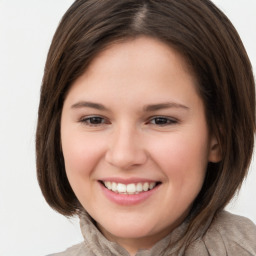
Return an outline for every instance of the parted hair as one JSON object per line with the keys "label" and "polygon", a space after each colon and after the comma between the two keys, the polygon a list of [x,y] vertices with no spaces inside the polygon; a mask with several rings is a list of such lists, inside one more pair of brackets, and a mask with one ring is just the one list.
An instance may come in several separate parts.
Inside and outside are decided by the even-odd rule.
{"label": "parted hair", "polygon": [[112,43],[142,36],[152,37],[162,41],[180,53],[185,59],[191,70],[197,79],[197,90],[204,103],[207,121],[210,132],[215,135],[219,144],[221,153],[221,161],[217,163],[208,163],[204,184],[192,207],[190,222],[187,232],[183,239],[186,245],[198,236],[198,230],[206,230],[209,220],[225,207],[239,189],[248,171],[253,151],[255,124],[255,98],[254,79],[250,62],[239,35],[227,17],[209,0],[76,0],[64,15],[54,35],[49,51],[45,67],[41,90],[36,137],[36,157],[38,181],[45,199],[52,208],[66,216],[79,215],[84,210],[75,195],[67,179],[61,146],[60,131],[60,121],[63,104],[65,97],[75,80],[85,72],[92,59]]}

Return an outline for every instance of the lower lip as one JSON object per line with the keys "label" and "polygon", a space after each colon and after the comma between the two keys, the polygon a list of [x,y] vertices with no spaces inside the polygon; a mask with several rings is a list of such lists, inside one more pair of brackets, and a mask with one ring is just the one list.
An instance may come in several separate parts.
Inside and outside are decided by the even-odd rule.
{"label": "lower lip", "polygon": [[158,189],[160,185],[159,185],[152,189],[148,191],[139,193],[137,194],[119,194],[109,190],[101,183],[99,182],[101,188],[105,196],[111,201],[117,204],[127,206],[139,204],[145,201],[155,193]]}

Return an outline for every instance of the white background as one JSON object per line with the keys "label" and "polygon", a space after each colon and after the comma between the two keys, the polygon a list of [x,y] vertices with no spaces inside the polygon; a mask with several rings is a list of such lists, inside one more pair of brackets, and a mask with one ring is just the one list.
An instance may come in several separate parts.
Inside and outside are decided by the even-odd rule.
{"label": "white background", "polygon": [[[0,0],[0,256],[40,256],[63,250],[67,247],[82,240],[77,219],[69,220],[51,210],[45,202],[38,187],[36,176],[34,147],[37,111],[40,87],[46,55],[54,32],[60,19],[68,7],[72,4],[73,0]],[[256,70],[256,0],[215,0],[214,2],[227,14],[237,29],[244,43],[255,70]],[[232,212],[249,217],[256,223],[256,163],[251,166],[250,174],[239,195],[228,208]]]}

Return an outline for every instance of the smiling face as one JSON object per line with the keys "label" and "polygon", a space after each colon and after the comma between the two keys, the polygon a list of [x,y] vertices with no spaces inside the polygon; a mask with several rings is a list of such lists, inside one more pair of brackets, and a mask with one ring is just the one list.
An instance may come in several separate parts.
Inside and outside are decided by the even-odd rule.
{"label": "smiling face", "polygon": [[183,221],[190,209],[203,184],[208,161],[217,161],[216,142],[209,134],[205,116],[203,103],[196,90],[196,80],[186,67],[186,63],[178,53],[165,44],[157,40],[145,37],[141,37],[136,39],[112,45],[96,57],[83,75],[75,81],[67,95],[63,107],[61,123],[61,138],[67,176],[73,190],[81,204],[97,223],[102,232],[108,239],[116,241],[132,252],[136,248],[148,248],[167,234]]}

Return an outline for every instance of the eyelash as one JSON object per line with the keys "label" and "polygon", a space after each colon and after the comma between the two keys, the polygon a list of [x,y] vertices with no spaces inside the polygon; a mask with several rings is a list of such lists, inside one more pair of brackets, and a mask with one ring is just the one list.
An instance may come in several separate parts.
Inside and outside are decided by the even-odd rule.
{"label": "eyelash", "polygon": [[[174,125],[178,123],[178,120],[173,118],[162,116],[153,116],[155,117],[151,117],[146,123],[146,124],[150,124],[162,127],[170,125]],[[99,116],[90,116],[82,118],[79,122],[80,122],[90,127],[97,127],[103,125],[110,124],[110,123],[106,118]]]}

